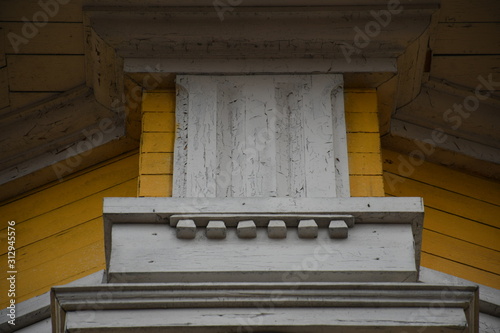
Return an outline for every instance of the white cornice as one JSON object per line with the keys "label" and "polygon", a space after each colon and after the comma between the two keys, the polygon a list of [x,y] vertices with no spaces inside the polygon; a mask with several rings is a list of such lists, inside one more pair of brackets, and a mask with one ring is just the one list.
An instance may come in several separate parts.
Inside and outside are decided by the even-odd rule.
{"label": "white cornice", "polygon": [[[362,329],[408,330],[417,332],[417,328],[425,328],[427,332],[450,332],[460,327],[462,332],[477,332],[478,326],[477,288],[469,286],[442,286],[402,283],[395,284],[381,283],[305,283],[301,284],[291,283],[167,283],[163,284],[111,284],[92,287],[56,287],[52,289],[52,313],[54,333],[61,333],[76,330],[83,332],[104,332],[112,328],[125,332],[156,332],[160,326],[165,333],[182,328],[183,332],[233,332],[237,329],[250,328],[260,330],[278,329],[295,331],[300,328],[301,332],[317,332],[323,329],[339,329],[346,332],[353,332]],[[246,328],[244,323],[252,323]]]}

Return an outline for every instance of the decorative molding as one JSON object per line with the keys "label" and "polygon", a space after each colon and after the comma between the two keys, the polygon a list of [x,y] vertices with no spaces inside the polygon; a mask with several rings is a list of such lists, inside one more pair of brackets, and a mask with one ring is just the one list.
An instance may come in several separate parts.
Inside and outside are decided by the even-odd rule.
{"label": "decorative molding", "polygon": [[479,286],[479,312],[500,318],[500,290],[463,279],[441,272],[424,267],[420,267],[420,272],[419,281],[430,284],[456,285],[471,286]]}
{"label": "decorative molding", "polygon": [[[26,327],[27,328],[50,317],[51,313],[50,305],[51,307],[50,291],[43,294],[32,298],[26,301],[16,304],[16,314],[15,327],[7,322],[11,319],[7,315],[9,312],[9,308],[0,310],[0,332],[4,333],[8,333],[20,330]],[[91,274],[82,278],[69,283],[65,286],[73,286],[97,285],[104,282],[105,274],[103,269],[99,271]],[[40,333],[40,330],[35,332]]]}
{"label": "decorative molding", "polygon": [[54,333],[76,332],[103,332],[113,329],[123,332],[153,332],[161,328],[162,332],[174,332],[182,328],[183,332],[233,332],[237,329],[274,330],[313,332],[336,329],[346,333],[373,330],[419,332],[422,328],[429,332],[478,332],[477,288],[469,286],[440,286],[412,283],[387,284],[381,283],[244,283],[168,283],[164,284],[113,284],[91,287],[53,287],[51,295]]}
{"label": "decorative molding", "polygon": [[[287,271],[302,271],[292,263],[313,260],[319,247],[325,245],[325,249],[330,252],[328,261],[319,263],[316,272],[307,270],[314,281],[349,281],[354,278],[360,281],[416,281],[418,273],[423,215],[423,207],[421,198],[106,198],[104,204],[106,258],[108,266],[108,282],[122,281],[133,282],[196,281],[200,279],[244,281],[260,281],[264,276],[258,272],[267,271],[265,278],[279,282]],[[180,220],[193,220],[194,225],[205,226],[208,221],[226,221],[231,227],[226,229],[225,241],[209,241],[203,232],[191,233],[189,237],[177,237],[176,228],[165,227],[165,223],[173,226]],[[340,220],[346,215],[352,215],[356,221],[356,228],[349,232],[349,240],[332,238],[328,229],[331,220]],[[316,218],[321,227],[318,231],[318,238],[312,240],[300,239],[296,228],[300,221],[312,216]],[[236,230],[237,223],[243,220],[254,220],[257,227],[255,239],[239,239]],[[269,237],[265,227],[270,220],[279,220],[290,227],[287,237]],[[186,246],[185,241],[196,242],[195,246]],[[198,259],[200,255],[213,258]],[[227,253],[223,258],[216,254]],[[202,218],[196,223],[198,215]],[[350,217],[343,220],[353,221]],[[136,237],[134,242],[129,236]]]}
{"label": "decorative molding", "polygon": [[275,219],[282,221],[286,227],[297,227],[300,220],[311,219],[315,220],[319,227],[323,228],[327,228],[329,224],[332,220],[340,220],[350,227],[353,227],[355,223],[355,219],[353,215],[325,214],[285,214],[279,213],[269,214],[259,214],[255,213],[251,214],[201,214],[198,213],[194,214],[170,215],[169,220],[170,226],[175,227],[180,220],[192,220],[196,227],[205,227],[210,220],[220,220],[224,221],[227,227],[236,227],[240,221],[248,220],[252,220],[257,227],[267,227],[270,220]]}

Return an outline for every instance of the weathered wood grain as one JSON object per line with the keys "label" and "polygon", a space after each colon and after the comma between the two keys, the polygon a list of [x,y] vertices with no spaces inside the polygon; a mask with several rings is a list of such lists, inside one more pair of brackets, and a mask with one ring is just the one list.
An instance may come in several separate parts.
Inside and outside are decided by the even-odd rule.
{"label": "weathered wood grain", "polygon": [[466,0],[443,0],[441,3],[441,7],[439,20],[442,22],[497,22],[500,20],[500,3],[495,0],[478,0],[473,2]]}
{"label": "weathered wood grain", "polygon": [[[129,284],[116,286],[107,285],[84,287],[56,287],[52,295],[55,310],[54,331],[58,333],[73,329],[92,328],[98,332],[103,328],[131,329],[135,332],[148,332],[152,324],[167,332],[188,326],[186,332],[223,332],[252,327],[261,330],[283,330],[295,332],[319,332],[324,333],[339,330],[347,332],[369,332],[377,329],[386,332],[408,331],[413,333],[423,329],[433,332],[477,332],[478,318],[478,287],[431,285],[416,283],[385,284],[369,283],[306,283],[297,285],[293,283],[239,284],[215,283],[167,283],[160,285]],[[109,295],[108,299],[99,301],[97,310],[95,301],[98,295]],[[98,315],[97,325],[87,319],[89,315],[94,319]],[[143,317],[149,318],[143,325],[140,321]],[[432,311],[439,304],[438,311]],[[128,304],[127,308],[123,309],[123,304]]]}
{"label": "weathered wood grain", "polygon": [[0,109],[7,108],[11,103],[10,104],[9,91],[9,87],[8,68],[6,67],[2,67],[4,68],[0,68]]}
{"label": "weathered wood grain", "polygon": [[45,92],[47,93],[31,92],[28,91],[24,92],[9,92],[10,103],[13,110],[18,109],[36,104],[43,101],[56,96],[57,93]]}
{"label": "weathered wood grain", "polygon": [[[38,29],[38,33],[32,38],[22,40],[23,42],[12,44],[7,38],[5,51],[9,54],[75,54],[84,55],[83,28],[82,23],[48,23]],[[2,22],[1,25],[7,34],[14,34],[24,39],[23,28],[26,22]]]}
{"label": "weathered wood grain", "polygon": [[[473,89],[483,82],[478,80],[479,75],[483,76],[486,80],[491,73],[492,77],[492,81],[496,83],[500,81],[500,71],[498,64],[500,61],[500,56],[496,55],[477,56],[471,55],[466,55],[464,56],[434,56],[432,60],[430,73],[433,77],[446,80],[456,84]],[[494,87],[495,91],[500,90],[500,89],[497,83]]]}
{"label": "weathered wood grain", "polygon": [[475,23],[440,23],[438,24],[435,38],[433,52],[435,55],[444,54],[455,54],[459,55],[470,54],[498,54],[500,49],[500,23]]}
{"label": "weathered wood grain", "polygon": [[184,193],[188,196],[238,196],[242,197],[261,196],[307,196],[311,197],[348,196],[349,189],[348,182],[347,153],[342,91],[339,87],[342,79],[334,75],[290,76],[284,75],[274,76],[264,75],[260,76],[186,76],[178,77],[186,102],[178,103],[177,118],[183,138],[177,137],[175,170],[174,177],[186,180],[175,183],[174,196]]}
{"label": "weathered wood grain", "polygon": [[5,67],[6,65],[6,59],[5,55],[6,51],[5,38],[5,33],[6,29],[2,26],[0,26],[0,68]]}
{"label": "weathered wood grain", "polygon": [[256,239],[243,241],[237,237],[235,228],[228,228],[225,241],[214,241],[206,238],[204,232],[199,231],[194,240],[177,239],[175,229],[161,224],[114,224],[113,229],[113,238],[109,269],[109,281],[146,282],[177,282],[230,281],[236,282],[251,281],[274,281],[278,282],[296,280],[301,271],[304,275],[304,281],[415,281],[416,277],[414,250],[412,245],[413,239],[411,225],[357,225],[349,231],[349,239],[345,241],[331,240],[326,229],[321,229],[316,240],[300,240],[296,228],[290,229],[287,238],[278,240],[269,239],[265,228],[258,228]]}
{"label": "weathered wood grain", "polygon": [[[479,298],[480,321],[482,314],[487,314],[498,317],[500,314],[500,290],[483,285],[479,285]],[[469,286],[472,285],[477,285],[477,283],[463,279],[431,269],[421,267],[420,271],[419,280],[422,282],[432,284],[448,284]]]}
{"label": "weathered wood grain", "polygon": [[11,91],[35,91],[40,92],[47,91],[51,92],[58,91],[60,92],[69,90],[85,83],[84,60],[84,56],[76,55],[7,55],[7,59],[9,71],[9,83]]}
{"label": "weathered wood grain", "polygon": [[[145,324],[139,319],[148,318],[147,326],[161,327],[162,332],[169,333],[178,332],[181,327],[190,326],[189,332],[196,333],[211,333],[234,330],[244,327],[251,327],[262,331],[283,330],[295,332],[298,325],[301,333],[326,333],[335,330],[350,333],[382,329],[386,332],[393,333],[403,330],[409,333],[416,333],[423,328],[430,333],[444,333],[467,332],[467,322],[462,309],[450,308],[446,307],[438,310],[446,311],[447,315],[443,316],[437,309],[427,308],[422,309],[428,316],[412,316],[414,309],[347,309],[337,308],[321,309],[299,308],[274,308],[270,310],[266,310],[264,319],[260,320],[254,319],[263,316],[262,311],[254,309],[248,313],[242,313],[242,309],[199,309],[195,312],[191,310],[180,309],[176,310],[138,310],[122,313],[126,311],[104,311],[70,312],[66,315],[67,323],[66,329],[71,330],[91,329],[97,331],[118,325],[120,332],[129,333],[129,332],[146,333],[145,329],[141,329]],[[80,318],[90,316],[95,319],[91,322],[85,322]],[[403,322],[400,318],[417,317],[410,322]],[[300,324],[297,323],[297,318],[301,318]]]}
{"label": "weathered wood grain", "polygon": [[52,3],[49,1],[46,2],[34,1],[21,2],[16,0],[5,0],[0,3],[0,21],[9,21],[20,22],[24,16],[30,21],[32,21],[35,14],[39,12],[48,13],[49,22],[55,21],[64,22],[82,22],[82,8],[83,0],[64,1],[64,6],[57,1],[54,2],[59,6],[50,5],[44,9],[40,4]]}

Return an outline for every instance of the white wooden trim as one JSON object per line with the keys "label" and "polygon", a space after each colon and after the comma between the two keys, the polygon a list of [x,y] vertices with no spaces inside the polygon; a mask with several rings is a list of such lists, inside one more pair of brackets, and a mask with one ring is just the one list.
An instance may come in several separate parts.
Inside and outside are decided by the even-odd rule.
{"label": "white wooden trim", "polygon": [[108,266],[110,257],[112,244],[112,224],[117,223],[131,223],[148,224],[152,223],[169,224],[169,219],[171,215],[194,214],[298,214],[315,214],[348,215],[354,216],[356,223],[408,224],[412,225],[416,264],[418,269],[420,261],[421,235],[422,231],[424,206],[421,198],[395,198],[373,197],[339,198],[273,198],[104,198],[103,214],[105,223],[105,250]]}
{"label": "white wooden trim", "polygon": [[263,60],[247,59],[181,59],[133,58],[128,58],[124,59],[124,71],[130,73],[150,71],[160,73],[205,74],[277,74],[344,73],[397,73],[397,59],[388,57],[357,59],[353,59],[349,61],[341,57],[334,59],[267,59]]}
{"label": "white wooden trim", "polygon": [[[9,317],[7,317],[8,310],[3,308],[0,312],[0,332],[5,333],[13,332],[26,327],[26,332],[31,332],[29,328],[33,325],[49,318],[51,314],[50,305],[50,291],[43,294],[29,299],[23,302],[16,304],[16,317],[15,326],[8,324]],[[105,277],[104,270],[101,270],[67,284],[66,286],[73,286],[97,285],[103,282]],[[39,324],[43,327],[47,326],[44,324]],[[43,332],[34,330],[34,332]]]}
{"label": "white wooden trim", "polygon": [[[271,328],[285,330],[301,329],[305,332],[325,332],[334,328],[358,332],[360,328],[373,329],[374,325],[387,331],[407,329],[410,333],[424,327],[430,332],[454,332],[458,327],[463,332],[477,332],[478,313],[476,305],[477,291],[476,287],[454,286],[437,286],[422,284],[386,284],[368,283],[364,284],[306,283],[302,284],[286,283],[257,283],[243,284],[222,283],[168,284],[115,284],[92,287],[66,288],[62,287],[54,288],[52,294],[53,307],[54,333],[64,333],[68,329],[97,332],[103,332],[111,327],[120,329],[120,332],[151,332],[152,327],[161,327],[167,332],[182,328],[184,332],[210,332],[216,327],[219,333],[245,327],[245,323],[254,328],[262,330]],[[266,312],[274,325],[264,317],[258,321],[247,322],[248,316],[257,317]]]}
{"label": "white wooden trim", "polygon": [[456,285],[473,286],[479,286],[479,308],[481,312],[496,317],[500,317],[500,290],[483,285],[451,275],[434,270],[424,267],[420,267],[420,273],[419,280],[422,282],[432,284]]}
{"label": "white wooden trim", "polygon": [[236,228],[224,228],[220,231],[214,230],[214,236],[209,235],[210,228],[199,228],[194,239],[178,239],[175,228],[161,224],[114,224],[112,230],[112,246],[107,275],[110,283],[182,282],[224,281],[241,282],[269,282],[297,281],[297,283],[317,281],[347,282],[351,281],[366,282],[416,282],[418,278],[411,226],[403,224],[358,224],[350,230],[348,239],[331,239],[327,228],[318,229],[313,220],[306,220],[297,228],[288,228],[286,239],[269,239],[266,228],[257,228],[255,239],[242,239],[238,237]]}

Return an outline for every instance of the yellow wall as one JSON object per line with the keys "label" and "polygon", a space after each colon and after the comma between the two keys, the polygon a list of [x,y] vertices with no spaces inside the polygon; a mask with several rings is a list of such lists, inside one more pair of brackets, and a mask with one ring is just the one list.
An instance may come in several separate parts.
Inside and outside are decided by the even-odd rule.
{"label": "yellow wall", "polygon": [[6,279],[6,229],[8,220],[16,220],[16,268],[17,272],[16,291],[16,301],[20,302],[48,291],[52,285],[64,284],[105,268],[103,236],[102,205],[103,197],[128,196],[137,196],[138,152],[125,154],[71,176],[61,182],[53,183],[9,202],[0,205],[1,226],[0,235],[2,242],[0,260],[1,265],[0,278],[2,282],[0,293],[0,308],[7,306],[5,283]]}
{"label": "yellow wall", "polygon": [[142,112],[142,123],[141,146],[140,159],[139,196],[146,197],[162,197],[171,196],[172,190],[173,154],[175,135],[175,91],[171,90],[148,92],[143,93]]}
{"label": "yellow wall", "polygon": [[437,270],[495,288],[500,288],[500,184],[496,182],[457,171],[438,165],[417,160],[411,160],[408,156],[387,150],[383,150],[383,161],[385,189],[388,196],[420,196],[424,198],[425,212],[422,252],[422,266]]}
{"label": "yellow wall", "polygon": [[375,90],[347,90],[344,95],[345,105],[347,136],[350,179],[351,196],[355,197],[378,196],[384,196],[381,156],[379,126],[377,108],[377,98]]}

